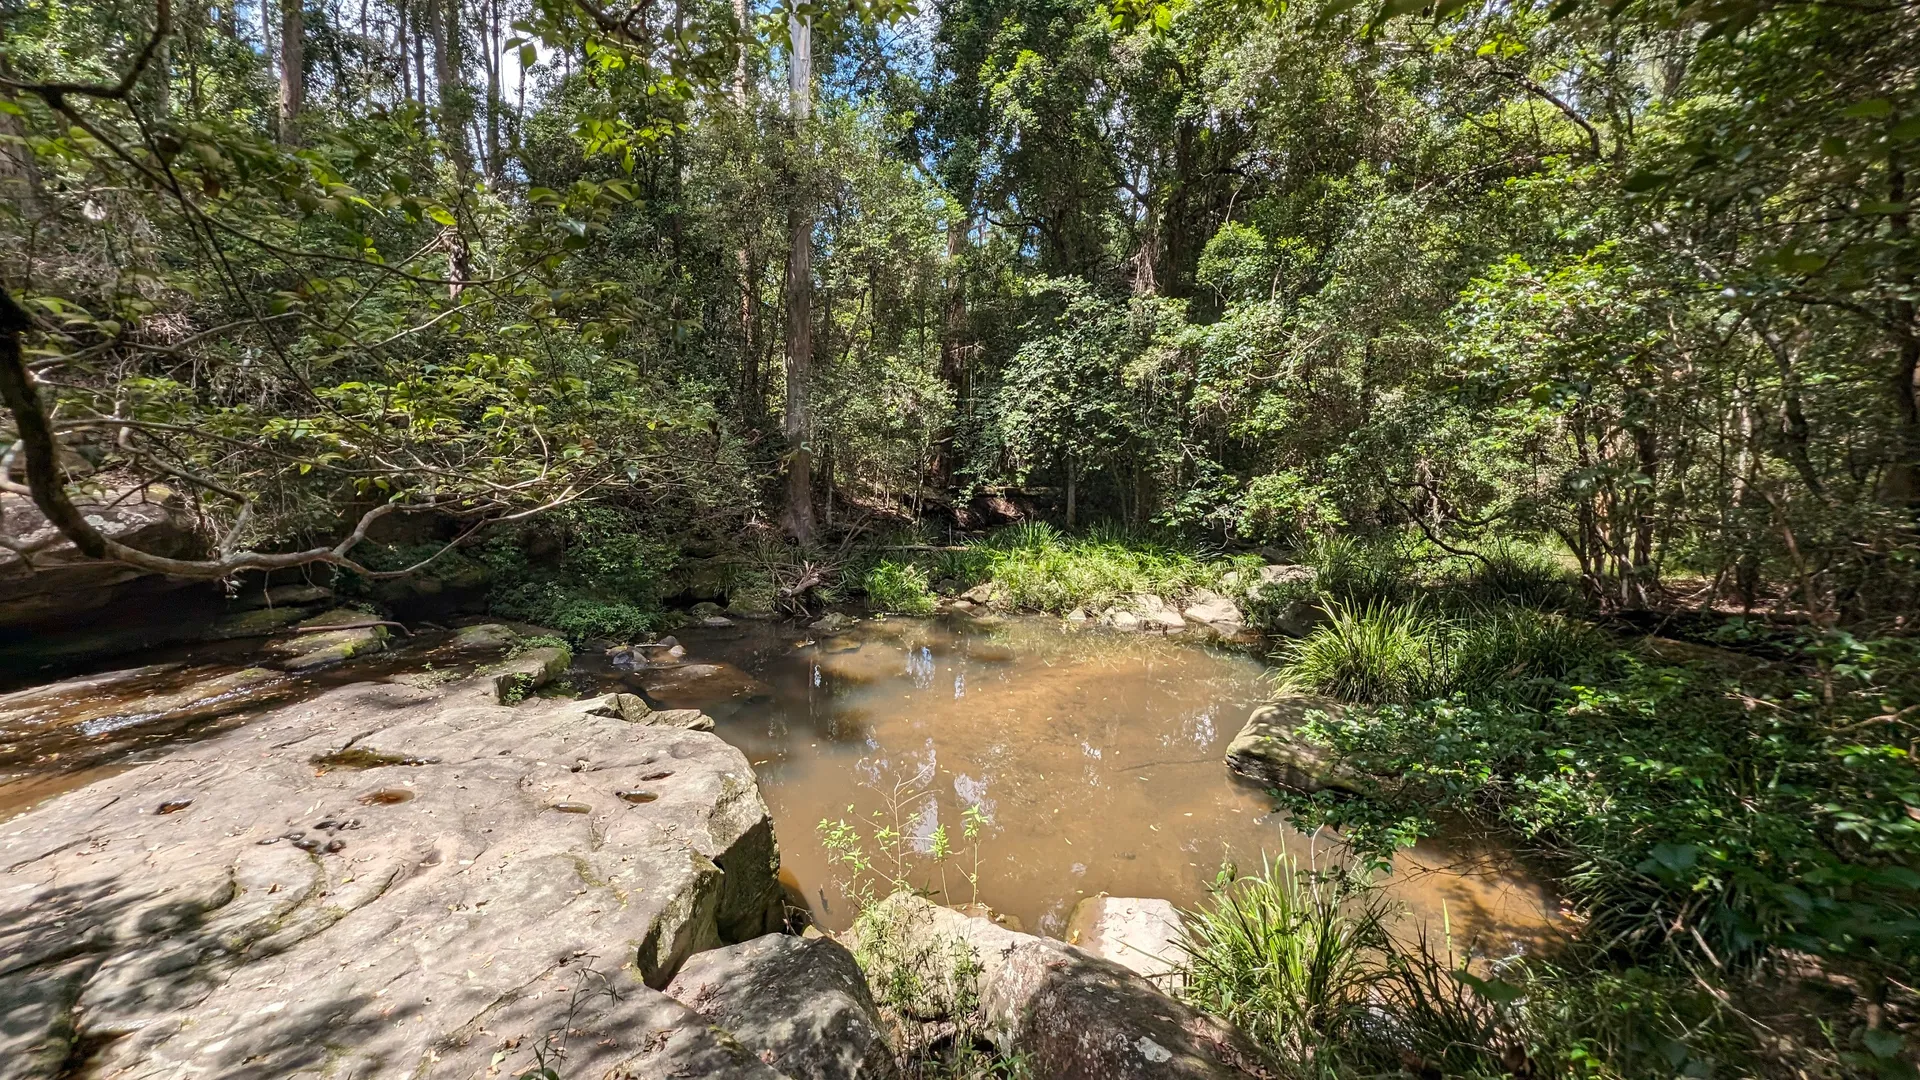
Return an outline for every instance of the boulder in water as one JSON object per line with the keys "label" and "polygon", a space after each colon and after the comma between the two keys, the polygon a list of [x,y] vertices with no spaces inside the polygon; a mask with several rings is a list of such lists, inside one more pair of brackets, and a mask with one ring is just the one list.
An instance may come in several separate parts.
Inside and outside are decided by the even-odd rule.
{"label": "boulder in water", "polygon": [[461,651],[484,652],[497,652],[511,648],[519,639],[517,634],[509,627],[499,623],[480,623],[459,628],[450,644],[451,648]]}
{"label": "boulder in water", "polygon": [[859,621],[853,617],[841,612],[829,612],[821,618],[809,624],[808,629],[820,634],[840,634],[853,626]]}
{"label": "boulder in water", "polygon": [[268,651],[280,658],[280,666],[289,671],[306,671],[384,649],[388,634],[387,626],[369,624],[378,622],[380,617],[347,608],[338,608],[302,621],[293,636],[276,641],[268,646]]}
{"label": "boulder in water", "polygon": [[1169,994],[1177,994],[1182,988],[1181,965],[1187,954],[1184,948],[1184,920],[1175,905],[1165,899],[1113,897],[1103,894],[1083,898],[1074,908],[1067,923],[1066,940],[1085,951],[1127,967]]}
{"label": "boulder in water", "polygon": [[1361,791],[1361,775],[1347,763],[1334,758],[1329,751],[1305,741],[1294,733],[1312,710],[1337,712],[1341,706],[1329,700],[1308,695],[1289,695],[1253,710],[1246,724],[1228,747],[1225,760],[1233,772],[1268,785],[1308,793],[1327,789],[1355,793]]}
{"label": "boulder in water", "polygon": [[555,645],[527,649],[486,671],[492,679],[498,700],[507,703],[517,702],[538,688],[545,686],[564,676],[571,666],[572,654],[568,647]]}

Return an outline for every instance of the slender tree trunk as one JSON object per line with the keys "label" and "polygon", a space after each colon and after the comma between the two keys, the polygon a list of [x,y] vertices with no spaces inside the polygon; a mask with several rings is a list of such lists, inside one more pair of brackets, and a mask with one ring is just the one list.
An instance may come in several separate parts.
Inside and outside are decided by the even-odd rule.
{"label": "slender tree trunk", "polygon": [[787,531],[798,543],[809,544],[815,531],[812,491],[811,449],[807,444],[809,421],[808,396],[812,355],[811,264],[812,211],[806,175],[809,169],[812,54],[810,20],[796,16],[788,20],[791,40],[789,90],[795,156],[800,159],[794,172],[796,181],[788,216],[790,246],[785,285],[787,314],[786,400],[784,431],[789,447],[787,482]]}
{"label": "slender tree trunk", "polygon": [[[414,5],[410,10],[409,22],[414,78],[415,99],[424,107],[427,103],[428,97],[426,71],[426,54],[428,50],[429,27],[423,27],[420,7]],[[433,0],[416,0],[416,3],[423,2],[431,4]]]}
{"label": "slender tree trunk", "polygon": [[440,115],[439,132],[459,175],[464,178],[471,176],[473,169],[472,153],[467,141],[466,122],[469,117],[467,94],[462,82],[463,70],[459,54],[459,0],[428,0],[429,28],[432,41],[436,98]]}
{"label": "slender tree trunk", "polygon": [[[946,249],[946,304],[941,332],[941,375],[953,394],[956,417],[965,406],[968,397],[967,372],[968,343],[964,340],[968,324],[968,312],[963,258],[972,221],[963,214],[948,223]],[[935,483],[949,488],[955,470],[953,459],[956,430],[949,423],[939,434],[931,471]]]}
{"label": "slender tree trunk", "polygon": [[[1883,497],[1890,504],[1920,510],[1920,310],[1911,298],[1892,301],[1890,316],[1899,339],[1890,388],[1898,421],[1894,459],[1883,487]],[[1909,195],[1906,168],[1896,159],[1890,168],[1889,199],[1905,207]],[[1889,216],[1890,231],[1897,245],[1911,237],[1911,214],[1906,209]],[[1901,264],[1894,273],[1906,296],[1911,297],[1914,275],[1909,264]]]}
{"label": "slender tree trunk", "polygon": [[298,144],[297,123],[304,104],[304,37],[302,0],[281,0],[280,139],[288,144]]}
{"label": "slender tree trunk", "polygon": [[395,47],[400,79],[400,87],[403,101],[410,101],[413,97],[413,88],[408,37],[409,25],[407,0],[394,0],[395,20]]}
{"label": "slender tree trunk", "polygon": [[[740,420],[745,427],[757,427],[762,417],[764,395],[760,383],[760,351],[756,336],[757,275],[750,226],[743,222],[743,240],[736,253],[740,288],[738,320],[741,347]],[[734,0],[733,7],[739,41],[737,47],[733,91],[734,102],[740,115],[742,140],[750,145],[754,134],[754,118],[750,94],[748,49],[749,19],[746,0]]]}
{"label": "slender tree trunk", "polygon": [[151,62],[152,71],[149,77],[152,81],[154,114],[158,118],[165,119],[171,110],[171,80],[172,74],[171,51],[171,35],[161,39]]}
{"label": "slender tree trunk", "polygon": [[1069,529],[1075,528],[1077,513],[1077,465],[1073,455],[1070,451],[1066,457],[1066,482],[1065,526]]}
{"label": "slender tree trunk", "polygon": [[262,36],[262,52],[267,73],[273,75],[278,57],[275,44],[276,38],[272,5],[266,0],[259,0],[260,27]]}
{"label": "slender tree trunk", "polygon": [[489,46],[486,64],[487,88],[485,127],[487,174],[490,180],[498,181],[502,168],[500,129],[500,114],[502,105],[500,11],[499,0],[489,0],[485,39]]}

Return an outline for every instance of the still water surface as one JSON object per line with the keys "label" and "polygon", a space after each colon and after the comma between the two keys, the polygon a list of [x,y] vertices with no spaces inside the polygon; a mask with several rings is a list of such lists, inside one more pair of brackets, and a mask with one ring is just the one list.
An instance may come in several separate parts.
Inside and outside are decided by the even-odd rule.
{"label": "still water surface", "polygon": [[[1050,618],[945,618],[866,621],[841,635],[820,638],[792,626],[761,624],[682,633],[697,679],[670,670],[626,676],[664,706],[706,708],[719,719],[718,733],[750,755],[773,813],[784,859],[823,923],[841,928],[850,915],[817,830],[822,819],[858,821],[867,836],[896,786],[927,792],[913,830],[922,842],[941,823],[959,847],[964,808],[976,805],[989,821],[980,844],[980,900],[1044,933],[1060,935],[1075,902],[1092,893],[1164,897],[1184,906],[1199,903],[1225,861],[1247,870],[1282,852],[1325,865],[1337,848],[1291,830],[1263,790],[1229,775],[1222,756],[1250,711],[1271,692],[1264,665],[1244,652],[1208,648],[1155,636],[1073,628]],[[1493,952],[1538,948],[1556,931],[1555,899],[1495,853],[1458,840],[1423,845],[1397,859],[1389,878],[1391,892],[1415,920]],[[964,876],[950,869],[945,881],[952,903],[972,898]]]}

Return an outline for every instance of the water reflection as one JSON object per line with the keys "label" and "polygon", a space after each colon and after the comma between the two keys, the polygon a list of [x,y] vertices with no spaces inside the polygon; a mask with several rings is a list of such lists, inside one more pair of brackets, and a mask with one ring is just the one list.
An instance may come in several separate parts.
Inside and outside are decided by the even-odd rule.
{"label": "water reflection", "polygon": [[[1324,862],[1329,848],[1289,829],[1262,791],[1229,778],[1222,761],[1226,742],[1269,689],[1263,666],[1248,656],[1143,636],[1074,629],[1048,619],[997,619],[987,626],[952,618],[867,622],[824,642],[810,642],[789,627],[753,625],[724,638],[682,633],[692,657],[731,665],[771,693],[733,709],[717,730],[754,760],[781,839],[783,861],[814,898],[824,884],[832,906],[814,912],[831,926],[844,926],[848,913],[831,886],[834,872],[815,834],[821,819],[856,821],[870,836],[874,810],[886,811],[888,793],[919,776],[929,811],[909,830],[908,843],[925,851],[941,822],[957,847],[963,810],[976,805],[987,822],[981,840],[980,899],[1044,932],[1061,930],[1075,901],[1088,894],[1162,896],[1187,905],[1198,903],[1225,860],[1249,869],[1282,850]],[[1500,948],[1533,942],[1551,920],[1552,898],[1491,856],[1433,847],[1398,860],[1392,887],[1415,915]],[[695,684],[658,697],[668,706],[710,707]]]}

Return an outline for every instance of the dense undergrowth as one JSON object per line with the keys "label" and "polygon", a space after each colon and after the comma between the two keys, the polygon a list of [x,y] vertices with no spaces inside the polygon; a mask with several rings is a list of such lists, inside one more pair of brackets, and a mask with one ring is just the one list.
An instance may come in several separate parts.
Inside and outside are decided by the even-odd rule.
{"label": "dense undergrowth", "polygon": [[[1072,536],[1042,522],[1008,527],[962,545],[913,554],[879,556],[864,578],[868,601],[881,610],[908,611],[930,609],[935,590],[952,595],[988,584],[996,604],[1017,610],[1064,615],[1076,608],[1092,611],[1146,594],[1177,600],[1199,589],[1223,589],[1230,573],[1260,566],[1258,556],[1210,556],[1179,543],[1103,527]],[[906,582],[918,583],[918,589],[902,589]]]}
{"label": "dense undergrowth", "polygon": [[1489,1071],[1519,1046],[1535,1074],[1688,1075],[1766,1073],[1833,1076],[1911,1074],[1914,966],[1920,957],[1920,787],[1912,758],[1920,709],[1920,656],[1906,638],[1862,639],[1842,630],[1773,631],[1735,619],[1720,632],[1724,649],[1616,637],[1572,616],[1493,601],[1473,581],[1419,596],[1389,589],[1327,601],[1328,619],[1310,635],[1280,649],[1282,688],[1327,692],[1349,704],[1317,712],[1299,732],[1377,778],[1368,798],[1282,795],[1301,826],[1336,825],[1350,844],[1376,857],[1435,830],[1438,818],[1465,818],[1495,827],[1552,876],[1578,915],[1574,943],[1561,957],[1512,961],[1504,969],[1501,1046],[1483,1045]]}

